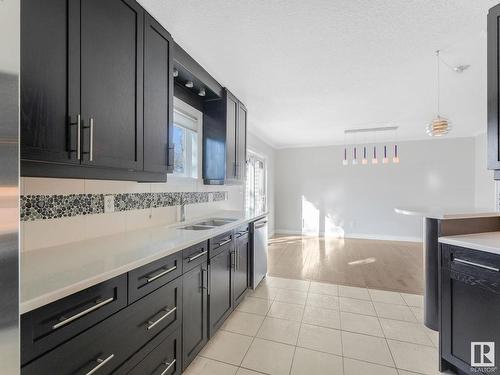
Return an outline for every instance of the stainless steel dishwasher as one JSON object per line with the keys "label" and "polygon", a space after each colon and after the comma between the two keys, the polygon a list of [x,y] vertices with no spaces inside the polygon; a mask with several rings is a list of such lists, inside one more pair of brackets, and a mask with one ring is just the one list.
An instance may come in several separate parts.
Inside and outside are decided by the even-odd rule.
{"label": "stainless steel dishwasher", "polygon": [[252,223],[251,229],[253,234],[253,252],[252,261],[253,265],[252,284],[252,288],[255,289],[266,275],[267,273],[268,238],[268,225],[267,216]]}

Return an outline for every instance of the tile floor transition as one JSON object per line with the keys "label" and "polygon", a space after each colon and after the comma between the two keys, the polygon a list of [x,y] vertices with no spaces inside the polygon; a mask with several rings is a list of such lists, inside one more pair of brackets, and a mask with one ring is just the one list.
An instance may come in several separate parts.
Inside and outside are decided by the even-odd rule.
{"label": "tile floor transition", "polygon": [[438,374],[438,333],[425,328],[422,323],[423,296],[292,279],[267,277],[255,291],[251,291],[189,367],[185,373],[191,375],[257,375],[261,374],[280,375],[393,375]]}

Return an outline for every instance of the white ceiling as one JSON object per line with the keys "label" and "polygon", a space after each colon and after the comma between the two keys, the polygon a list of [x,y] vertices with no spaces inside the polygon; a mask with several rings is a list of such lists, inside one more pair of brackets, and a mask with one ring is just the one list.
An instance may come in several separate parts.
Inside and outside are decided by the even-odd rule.
{"label": "white ceiling", "polygon": [[139,0],[171,33],[176,41],[222,84],[235,93],[249,108],[249,129],[276,147],[344,143],[343,129],[391,124],[399,126],[398,139],[417,139],[426,137],[425,126],[436,115],[436,67],[434,50],[441,49],[443,60],[452,65],[471,64],[470,68],[460,75],[447,68],[442,67],[442,114],[451,120],[454,127],[449,136],[471,136],[486,130],[486,17],[488,9],[496,4],[496,0],[211,0]]}

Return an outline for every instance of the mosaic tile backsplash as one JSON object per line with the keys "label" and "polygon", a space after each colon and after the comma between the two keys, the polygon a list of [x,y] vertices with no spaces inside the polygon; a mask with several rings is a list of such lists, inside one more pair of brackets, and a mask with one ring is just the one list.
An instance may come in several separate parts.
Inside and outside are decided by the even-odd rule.
{"label": "mosaic tile backsplash", "polygon": [[[106,194],[80,194],[58,195],[22,195],[20,198],[20,221],[30,221],[78,216],[83,215],[100,214],[104,213],[104,195],[114,195],[114,212],[173,206],[180,205],[181,203],[188,204],[204,203],[212,201],[223,201],[228,199],[227,192],[221,191],[216,192],[176,192],[154,193],[128,193]],[[212,198],[210,201],[210,194]]]}

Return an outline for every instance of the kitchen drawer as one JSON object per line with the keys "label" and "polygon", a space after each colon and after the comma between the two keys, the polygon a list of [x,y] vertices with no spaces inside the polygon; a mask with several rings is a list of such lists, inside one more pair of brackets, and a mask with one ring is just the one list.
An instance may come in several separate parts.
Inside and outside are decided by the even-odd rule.
{"label": "kitchen drawer", "polygon": [[249,224],[245,224],[239,227],[234,230],[234,238],[238,238],[245,235],[249,233]]}
{"label": "kitchen drawer", "polygon": [[223,251],[228,246],[232,246],[233,236],[232,232],[227,232],[225,233],[217,236],[209,240],[209,257],[211,258],[216,255]]}
{"label": "kitchen drawer", "polygon": [[178,329],[172,333],[152,351],[136,366],[127,374],[132,375],[144,375],[149,374],[168,375],[181,374],[181,331]]}
{"label": "kitchen drawer", "polygon": [[112,279],[74,294],[21,316],[21,363],[24,364],[30,361],[80,333],[108,317],[127,305],[127,279],[125,274]]}
{"label": "kitchen drawer", "polygon": [[182,252],[178,252],[153,262],[129,272],[128,275],[128,285],[129,291],[128,298],[129,304],[139,299],[179,276],[182,274]]}
{"label": "kitchen drawer", "polygon": [[467,272],[483,271],[496,272],[498,275],[498,271],[500,268],[500,255],[490,253],[481,251],[444,244],[442,246],[442,267],[448,268],[448,269]]}
{"label": "kitchen drawer", "polygon": [[182,279],[178,278],[131,305],[41,357],[22,368],[22,375],[54,375],[87,374],[93,369],[100,366],[94,374],[103,375],[111,373],[153,338],[163,331],[172,332],[180,327],[182,303]]}
{"label": "kitchen drawer", "polygon": [[182,251],[183,261],[183,272],[185,273],[195,267],[204,262],[208,259],[208,245],[207,241],[203,242],[185,249]]}

